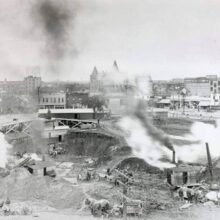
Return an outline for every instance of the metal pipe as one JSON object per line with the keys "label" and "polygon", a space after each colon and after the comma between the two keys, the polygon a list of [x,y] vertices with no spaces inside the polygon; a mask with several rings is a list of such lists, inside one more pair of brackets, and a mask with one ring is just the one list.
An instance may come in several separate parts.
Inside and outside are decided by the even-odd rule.
{"label": "metal pipe", "polygon": [[206,143],[207,158],[208,162],[208,167],[210,175],[211,181],[212,183],[213,180],[213,172],[212,161],[211,157],[208,143]]}

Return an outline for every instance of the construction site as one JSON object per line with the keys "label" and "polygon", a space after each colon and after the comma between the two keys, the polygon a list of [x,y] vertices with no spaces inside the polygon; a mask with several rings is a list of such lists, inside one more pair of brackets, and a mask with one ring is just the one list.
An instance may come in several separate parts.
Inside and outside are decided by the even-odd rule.
{"label": "construction site", "polygon": [[[6,150],[7,159],[0,170],[0,212],[2,216],[17,216],[33,218],[56,215],[63,219],[91,219],[95,218],[124,219],[168,219],[172,218],[181,219],[185,218],[192,219],[212,219],[209,215],[210,209],[219,214],[219,197],[220,161],[216,152],[212,150],[213,141],[207,142],[191,138],[194,124],[201,123],[209,128],[217,129],[217,125],[212,121],[206,123],[183,119],[146,118],[142,111],[138,111],[133,114],[142,124],[151,142],[144,143],[144,150],[139,142],[138,145],[135,141],[139,141],[137,136],[133,143],[129,141],[133,131],[128,134],[124,133],[123,128],[120,124],[121,118],[109,118],[105,120],[87,120],[31,118],[22,118],[11,119],[1,124],[1,144]],[[160,151],[150,152],[157,149],[152,144],[166,150],[160,157],[153,158],[155,153],[160,156]],[[132,126],[137,133],[136,122],[132,119]],[[144,136],[140,136],[141,142],[145,142]],[[129,122],[125,127],[129,129]],[[198,208],[201,212],[197,212]]]}

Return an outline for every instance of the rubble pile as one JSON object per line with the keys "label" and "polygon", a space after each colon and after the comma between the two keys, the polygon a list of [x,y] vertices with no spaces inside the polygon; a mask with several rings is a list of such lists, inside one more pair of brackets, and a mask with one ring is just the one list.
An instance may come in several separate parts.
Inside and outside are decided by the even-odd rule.
{"label": "rubble pile", "polygon": [[65,208],[69,208],[78,209],[80,206],[82,201],[85,197],[82,189],[76,186],[74,187],[66,181],[58,180],[51,178],[47,176],[35,176],[31,174],[24,168],[16,168],[11,171],[10,175],[4,178],[0,178],[0,200],[9,197],[13,201],[21,201],[19,202],[28,201],[46,201],[49,206],[59,209]]}
{"label": "rubble pile", "polygon": [[213,206],[219,206],[220,204],[220,188],[217,184],[213,184],[209,185],[205,183],[204,183],[199,186],[191,188],[188,188],[184,186],[179,188],[177,191],[177,195],[176,198],[181,201],[185,201],[185,204],[180,206],[180,210],[187,209],[193,205],[194,204],[201,204],[207,207]]}
{"label": "rubble pile", "polygon": [[5,200],[7,201],[4,201],[0,202],[0,215],[6,216],[11,215],[31,215],[33,212],[33,210],[31,206],[24,202],[18,202],[10,203],[12,202],[8,199]]}

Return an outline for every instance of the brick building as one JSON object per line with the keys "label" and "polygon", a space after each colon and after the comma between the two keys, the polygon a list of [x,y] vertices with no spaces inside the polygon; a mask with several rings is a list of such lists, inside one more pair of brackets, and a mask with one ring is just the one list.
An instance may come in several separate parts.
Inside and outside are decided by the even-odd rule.
{"label": "brick building", "polygon": [[66,93],[62,91],[60,92],[54,92],[50,91],[52,92],[41,92],[39,98],[39,108],[42,109],[62,109],[66,108]]}

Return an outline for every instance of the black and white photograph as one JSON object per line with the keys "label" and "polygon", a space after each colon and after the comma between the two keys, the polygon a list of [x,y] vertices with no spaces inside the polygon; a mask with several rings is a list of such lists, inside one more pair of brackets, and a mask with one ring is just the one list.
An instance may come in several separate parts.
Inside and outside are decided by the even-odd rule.
{"label": "black and white photograph", "polygon": [[0,0],[0,220],[99,220],[103,219],[110,220],[215,220],[220,219],[220,1],[216,0],[21,0]]}

